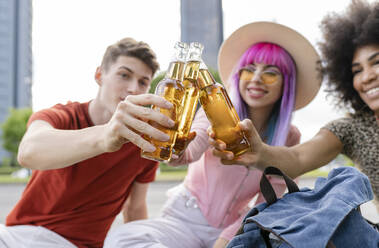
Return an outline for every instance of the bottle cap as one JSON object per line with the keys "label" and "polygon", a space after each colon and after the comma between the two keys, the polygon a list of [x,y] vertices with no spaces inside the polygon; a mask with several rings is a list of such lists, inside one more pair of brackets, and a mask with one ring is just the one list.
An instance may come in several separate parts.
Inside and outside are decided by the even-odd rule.
{"label": "bottle cap", "polygon": [[186,60],[193,61],[200,61],[201,59],[201,55],[204,48],[204,47],[201,43],[197,42],[192,42],[191,41],[189,50],[188,59]]}
{"label": "bottle cap", "polygon": [[188,44],[184,42],[178,42],[180,41],[176,42],[174,47],[175,49],[175,57],[177,61],[180,61],[185,62],[188,54],[189,48]]}

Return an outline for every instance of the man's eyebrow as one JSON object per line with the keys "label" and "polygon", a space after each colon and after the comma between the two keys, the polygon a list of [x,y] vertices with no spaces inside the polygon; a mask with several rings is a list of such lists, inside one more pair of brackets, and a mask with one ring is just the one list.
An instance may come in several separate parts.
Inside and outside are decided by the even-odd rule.
{"label": "man's eyebrow", "polygon": [[[129,68],[125,66],[120,66],[119,69],[124,69],[128,71],[133,74],[134,74],[134,71]],[[143,76],[141,77],[145,80],[151,80],[151,78],[149,77]]]}
{"label": "man's eyebrow", "polygon": [[132,70],[129,68],[125,66],[120,66],[119,69],[124,69],[132,73],[134,73],[133,70]]}

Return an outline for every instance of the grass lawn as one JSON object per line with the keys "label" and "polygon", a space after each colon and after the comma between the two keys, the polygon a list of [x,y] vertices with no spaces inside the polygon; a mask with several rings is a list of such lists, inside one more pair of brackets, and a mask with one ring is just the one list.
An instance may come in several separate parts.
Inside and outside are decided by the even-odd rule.
{"label": "grass lawn", "polygon": [[182,181],[186,175],[187,173],[187,171],[185,170],[180,170],[176,171],[169,171],[159,172],[156,177],[156,181]]}
{"label": "grass lawn", "polygon": [[[177,180],[179,181],[183,180],[187,173],[185,170],[179,170],[177,171],[168,171],[160,172],[156,177],[156,181],[173,181]],[[305,178],[308,177],[314,178],[317,177],[327,177],[327,176],[329,172],[328,171],[320,170],[313,170],[301,176]]]}
{"label": "grass lawn", "polygon": [[311,171],[307,173],[306,173],[300,177],[302,177],[327,177],[329,172],[330,171],[321,170],[318,169]]}
{"label": "grass lawn", "polygon": [[[156,181],[182,181],[188,172],[185,170],[175,170],[173,171],[167,171],[159,172],[156,177]],[[27,183],[29,179],[30,178],[23,178],[25,179],[11,177],[10,174],[0,174],[0,184],[3,183]],[[302,177],[325,177],[328,175],[328,171],[314,170],[303,175]]]}
{"label": "grass lawn", "polygon": [[10,176],[12,175],[7,175],[1,174],[0,177],[0,184],[3,183],[27,183],[29,179],[30,178],[15,178]]}

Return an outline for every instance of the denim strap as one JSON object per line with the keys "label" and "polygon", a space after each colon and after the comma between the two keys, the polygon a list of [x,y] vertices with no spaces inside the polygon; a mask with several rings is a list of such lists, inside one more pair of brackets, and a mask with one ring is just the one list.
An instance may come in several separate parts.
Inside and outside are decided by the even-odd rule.
{"label": "denim strap", "polygon": [[269,205],[270,205],[277,201],[277,197],[275,192],[270,182],[267,177],[267,175],[277,175],[283,177],[284,180],[287,186],[289,193],[298,192],[299,192],[299,189],[296,183],[289,177],[277,168],[275,167],[266,167],[264,171],[261,178],[260,184],[260,188],[263,196],[268,204]]}

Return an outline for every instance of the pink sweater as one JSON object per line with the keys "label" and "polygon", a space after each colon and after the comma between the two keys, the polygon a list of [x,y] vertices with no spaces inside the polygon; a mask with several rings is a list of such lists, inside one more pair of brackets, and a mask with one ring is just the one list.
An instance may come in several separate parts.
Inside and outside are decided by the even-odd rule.
{"label": "pink sweater", "polygon": [[[219,228],[224,229],[219,237],[229,240],[235,235],[242,222],[243,218],[249,209],[248,204],[257,194],[256,204],[265,201],[260,191],[259,183],[262,172],[256,169],[248,169],[244,166],[236,165],[231,166],[221,164],[220,159],[214,156],[209,148],[207,129],[210,124],[203,110],[201,108],[197,113],[193,122],[191,130],[196,132],[196,138],[191,142],[183,155],[176,161],[169,163],[172,165],[189,164],[187,176],[184,180],[184,184],[189,191],[197,198],[199,207],[210,225]],[[300,133],[295,126],[291,126],[287,140],[286,145],[291,146],[298,144],[300,140]],[[277,194],[282,195],[287,187],[281,179],[271,178],[271,182]]]}

